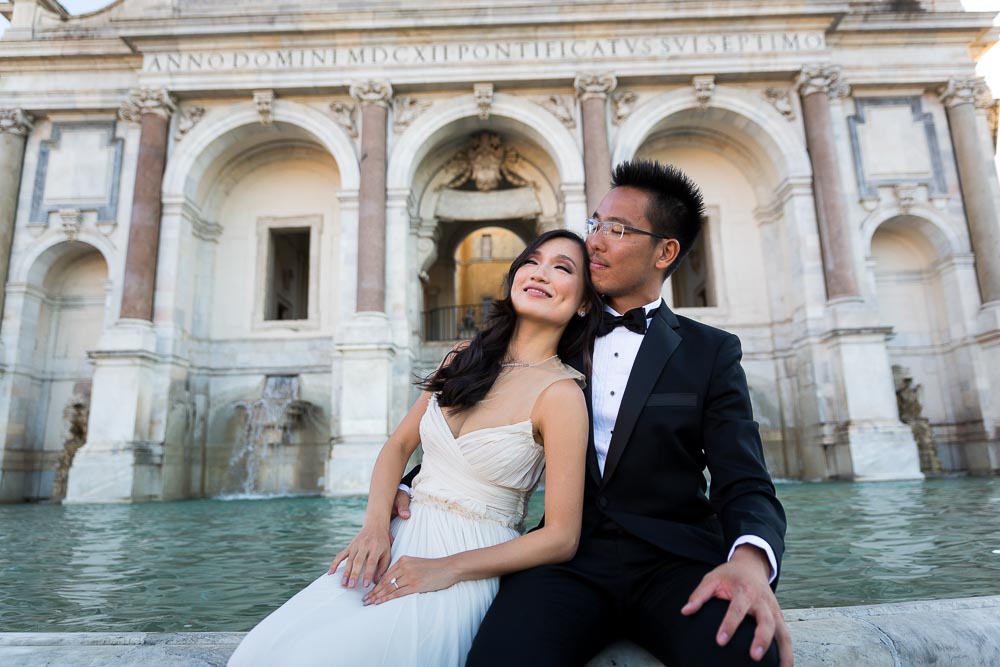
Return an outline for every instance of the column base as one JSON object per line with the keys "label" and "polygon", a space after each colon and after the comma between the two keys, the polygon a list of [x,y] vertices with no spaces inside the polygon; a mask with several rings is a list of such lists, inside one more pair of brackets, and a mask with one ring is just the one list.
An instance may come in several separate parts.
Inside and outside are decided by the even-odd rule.
{"label": "column base", "polygon": [[327,462],[323,494],[327,496],[342,496],[365,495],[369,492],[371,478],[375,462],[384,443],[384,438],[378,439],[364,436],[356,437],[348,436],[336,439],[331,448],[330,457]]}
{"label": "column base", "polygon": [[837,425],[834,443],[828,450],[828,456],[832,453],[835,460],[830,462],[830,468],[838,471],[838,476],[860,481],[884,481],[924,479],[920,467],[918,450],[910,428],[895,420],[870,420]]}
{"label": "column base", "polygon": [[70,471],[64,504],[133,502],[162,499],[162,468],[163,448],[161,443],[132,442],[122,443],[89,443],[77,453]]}

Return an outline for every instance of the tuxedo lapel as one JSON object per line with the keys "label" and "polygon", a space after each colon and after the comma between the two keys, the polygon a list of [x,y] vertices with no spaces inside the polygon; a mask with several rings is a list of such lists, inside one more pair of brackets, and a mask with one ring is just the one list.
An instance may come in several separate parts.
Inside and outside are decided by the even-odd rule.
{"label": "tuxedo lapel", "polygon": [[[602,486],[606,485],[612,476],[635,427],[637,420],[666,364],[683,339],[675,329],[680,325],[675,315],[662,302],[660,309],[652,319],[638,352],[622,398],[621,406],[616,421],[605,464]],[[588,403],[591,396],[588,392]]]}

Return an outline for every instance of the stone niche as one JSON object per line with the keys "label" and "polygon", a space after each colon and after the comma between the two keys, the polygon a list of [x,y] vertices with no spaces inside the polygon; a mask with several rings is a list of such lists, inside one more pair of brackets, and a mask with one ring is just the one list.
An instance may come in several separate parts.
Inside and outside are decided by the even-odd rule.
{"label": "stone niche", "polygon": [[441,221],[527,220],[537,218],[543,212],[535,188],[520,172],[521,157],[515,148],[505,145],[500,136],[491,132],[482,132],[472,137],[466,146],[457,152],[444,167],[449,177],[444,187],[440,190],[434,216]]}

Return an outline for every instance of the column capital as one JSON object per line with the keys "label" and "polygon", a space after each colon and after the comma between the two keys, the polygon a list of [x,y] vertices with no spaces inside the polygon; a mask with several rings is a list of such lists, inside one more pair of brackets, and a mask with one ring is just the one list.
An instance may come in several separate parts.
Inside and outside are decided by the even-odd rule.
{"label": "column capital", "polygon": [[7,133],[19,136],[25,136],[30,133],[33,126],[33,118],[31,114],[20,108],[0,108],[0,134]]}
{"label": "column capital", "polygon": [[957,78],[949,80],[947,84],[938,90],[940,101],[949,108],[962,104],[974,104],[978,108],[987,108],[993,104],[992,96],[983,79],[978,77],[968,77],[966,78]]}
{"label": "column capital", "polygon": [[846,97],[850,92],[850,86],[841,80],[842,69],[840,65],[822,64],[809,64],[803,66],[797,78],[795,86],[803,98],[816,93],[824,93],[831,97]]}
{"label": "column capital", "polygon": [[375,105],[387,108],[392,95],[392,89],[390,83],[386,80],[368,80],[366,81],[353,83],[350,87],[350,94],[361,106],[370,105]]}
{"label": "column capital", "polygon": [[167,90],[143,88],[130,91],[129,95],[123,102],[118,112],[119,118],[132,122],[140,122],[142,114],[149,113],[154,113],[168,119],[177,109],[176,102]]}
{"label": "column capital", "polygon": [[581,73],[576,76],[574,83],[577,96],[581,102],[593,98],[604,98],[616,88],[617,84],[617,79],[612,73]]}

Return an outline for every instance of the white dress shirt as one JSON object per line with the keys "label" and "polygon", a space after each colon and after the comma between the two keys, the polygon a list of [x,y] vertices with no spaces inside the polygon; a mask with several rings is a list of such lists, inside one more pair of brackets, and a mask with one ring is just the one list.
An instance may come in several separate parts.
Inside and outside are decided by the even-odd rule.
{"label": "white dress shirt", "polygon": [[[594,341],[593,370],[591,378],[592,416],[595,447],[600,471],[603,476],[609,447],[625,389],[633,366],[644,337],[621,326]],[[777,575],[777,565],[773,550],[766,541],[756,535],[743,535],[736,540],[730,550],[727,560],[731,558],[736,548],[743,544],[751,544],[766,552],[771,568],[770,583]],[[651,311],[661,306],[662,301],[658,299],[644,306],[648,318]],[[623,315],[605,305],[605,310],[617,316]]]}

